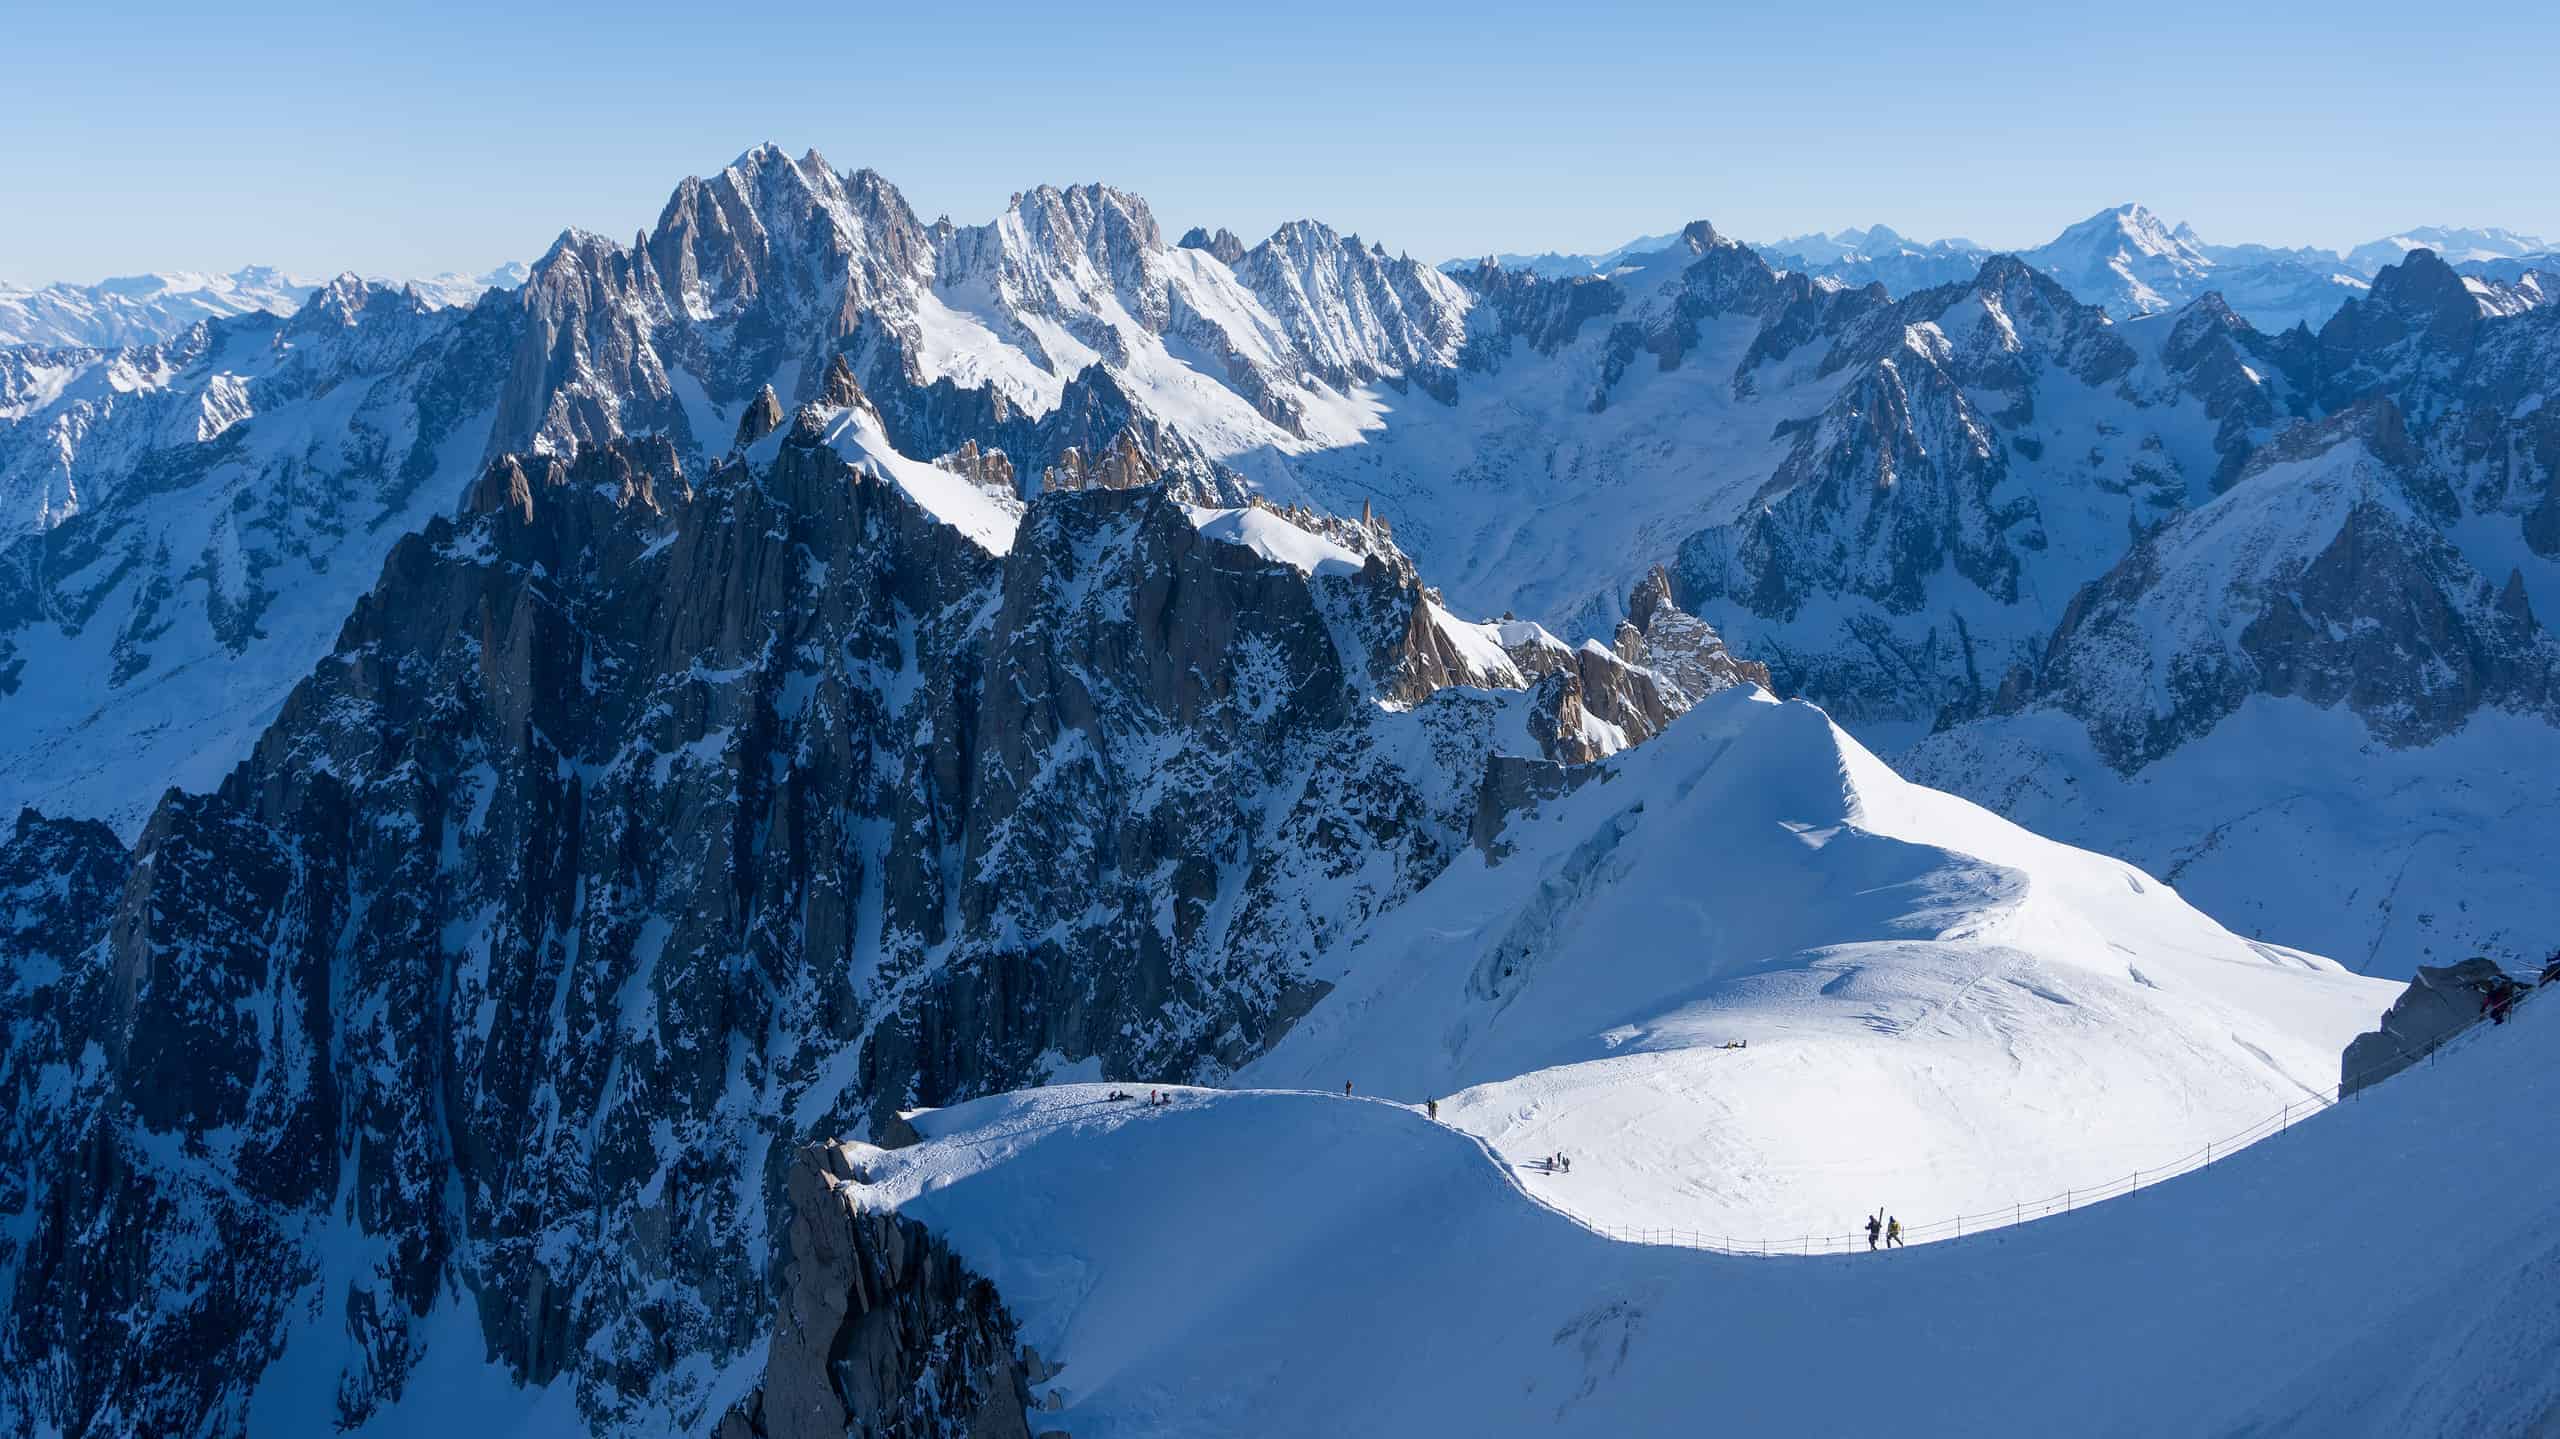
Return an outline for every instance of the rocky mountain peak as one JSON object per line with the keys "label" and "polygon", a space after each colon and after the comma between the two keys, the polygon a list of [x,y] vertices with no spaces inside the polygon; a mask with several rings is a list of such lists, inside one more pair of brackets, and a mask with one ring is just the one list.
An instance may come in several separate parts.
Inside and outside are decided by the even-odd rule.
{"label": "rocky mountain peak", "polygon": [[835,408],[859,408],[878,413],[877,408],[855,378],[850,364],[841,352],[830,358],[817,398],[821,404]]}
{"label": "rocky mountain peak", "polygon": [[1238,263],[1246,252],[1246,248],[1238,237],[1222,226],[1212,234],[1203,228],[1195,226],[1187,232],[1178,243],[1180,248],[1204,250],[1231,267]]}
{"label": "rocky mountain peak", "polygon": [[352,272],[340,273],[311,295],[287,321],[283,332],[289,335],[312,335],[331,329],[353,329],[377,317],[423,313],[427,306],[404,288],[365,280]]}
{"label": "rocky mountain peak", "polygon": [[1737,246],[1738,242],[1733,241],[1721,235],[1709,221],[1700,219],[1687,223],[1679,233],[1677,245],[1692,256],[1699,256],[1721,246]]}
{"label": "rocky mountain peak", "polygon": [[2370,294],[2342,305],[2317,334],[2323,400],[2340,408],[2389,385],[2438,377],[2468,357],[2485,324],[2481,304],[2462,277],[2432,251],[2420,248],[2375,275]]}
{"label": "rocky mountain peak", "polygon": [[760,388],[755,400],[750,403],[740,421],[734,447],[741,449],[751,446],[781,426],[786,417],[781,401],[769,383]]}
{"label": "rocky mountain peak", "polygon": [[2466,348],[2481,320],[2479,305],[2462,276],[2430,249],[2418,248],[2376,275],[2366,305],[2398,314],[2412,327],[2423,329],[2434,344],[2451,349]]}
{"label": "rocky mountain peak", "polygon": [[1051,256],[1082,254],[1104,275],[1127,275],[1140,261],[1140,256],[1166,248],[1152,210],[1142,198],[1097,182],[1061,188],[1043,185],[1018,196],[1008,211],[1030,243]]}
{"label": "rocky mountain peak", "polygon": [[1613,648],[1622,660],[1649,668],[1671,683],[1681,709],[1738,684],[1749,683],[1774,693],[1775,685],[1766,663],[1735,656],[1712,625],[1682,609],[1673,599],[1673,582],[1666,568],[1657,564],[1632,591]]}

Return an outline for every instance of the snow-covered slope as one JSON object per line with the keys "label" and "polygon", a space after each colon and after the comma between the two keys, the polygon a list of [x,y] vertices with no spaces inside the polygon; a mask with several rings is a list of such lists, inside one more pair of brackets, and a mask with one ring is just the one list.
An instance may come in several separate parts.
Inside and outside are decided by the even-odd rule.
{"label": "snow-covered slope", "polygon": [[1562,1149],[1575,1164],[1550,1195],[1596,1221],[1746,1234],[1842,1233],[1881,1197],[1912,1216],[1974,1211],[2157,1163],[2335,1081],[2338,1051],[2392,998],[2393,986],[2349,976],[2328,961],[2237,939],[2133,866],[2041,839],[1967,802],[1905,782],[1811,707],[1740,689],[1714,698],[1470,856],[1334,955],[1333,990],[1241,1083],[1442,1098],[1442,1116],[1517,1160]]}
{"label": "snow-covered slope", "polygon": [[2399,748],[2380,743],[2355,713],[2298,698],[2251,695],[2207,733],[2130,773],[2108,762],[2082,723],[2051,708],[1980,721],[1932,736],[1896,758],[1907,772],[1974,797],[2029,828],[2139,861],[2176,885],[2183,896],[2241,934],[2307,947],[2368,974],[2405,975],[2421,964],[2446,965],[2485,951],[2519,965],[2547,952],[2557,929],[2547,861],[2560,851],[2560,747],[2545,719],[2492,709],[2428,746]]}
{"label": "snow-covered slope", "polygon": [[[2542,1434],[2560,1415],[2560,1317],[2549,1298],[2560,1264],[2560,1166],[2550,1145],[2519,1142],[2518,1124],[2560,1106],[2560,1002],[2545,998],[2424,1067],[2264,1143],[2138,1195],[1978,1238],[1884,1254],[1759,1260],[1607,1240],[1547,1211],[1475,1143],[1400,1106],[1310,1093],[1180,1091],[1169,1109],[1108,1101],[1097,1085],[1010,1095],[922,1117],[923,1146],[861,1156],[871,1181],[847,1193],[923,1220],[996,1287],[1054,1376],[1034,1386],[1038,1425],[1099,1437],[1412,1433],[1621,1435],[1695,1430],[1808,1434],[2452,1436]],[[1584,1153],[1551,1191],[1574,1198],[1609,1183]]]}
{"label": "snow-covered slope", "polygon": [[448,508],[488,448],[510,337],[504,312],[443,308],[345,276],[286,318],[259,312],[200,325],[170,342],[127,350],[0,350],[0,705],[0,806],[109,820],[130,836],[168,785],[206,789],[245,753],[290,688],[323,653],[397,539]]}

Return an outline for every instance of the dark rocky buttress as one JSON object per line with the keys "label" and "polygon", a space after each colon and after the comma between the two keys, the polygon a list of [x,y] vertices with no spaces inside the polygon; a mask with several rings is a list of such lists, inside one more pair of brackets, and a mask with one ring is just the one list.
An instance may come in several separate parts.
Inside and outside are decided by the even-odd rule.
{"label": "dark rocky buttress", "polygon": [[[1206,534],[1162,486],[1046,493],[1025,509],[1009,546],[983,547],[825,436],[816,410],[687,487],[664,441],[493,464],[454,518],[400,542],[326,658],[217,793],[166,798],[129,861],[103,831],[35,842],[84,847],[89,900],[59,941],[60,1032],[11,1050],[11,1083],[51,1094],[47,1135],[11,1132],[13,1287],[0,1356],[0,1415],[73,1433],[241,1431],[260,1375],[289,1343],[339,1377],[333,1393],[299,1398],[358,1422],[410,1386],[431,1312],[459,1308],[520,1382],[570,1385],[590,1425],[633,1432],[706,1425],[770,1322],[785,1160],[806,1139],[859,1133],[898,1110],[1038,1082],[1068,1063],[1163,1080],[1211,1078],[1261,1051],[1321,994],[1311,961],[1435,875],[1475,833],[1496,735],[1531,735],[1539,695],[1490,689],[1413,636],[1432,599],[1380,529],[1332,524],[1367,560],[1314,576]],[[1639,740],[1695,697],[1601,651],[1576,656],[1581,688]]]}

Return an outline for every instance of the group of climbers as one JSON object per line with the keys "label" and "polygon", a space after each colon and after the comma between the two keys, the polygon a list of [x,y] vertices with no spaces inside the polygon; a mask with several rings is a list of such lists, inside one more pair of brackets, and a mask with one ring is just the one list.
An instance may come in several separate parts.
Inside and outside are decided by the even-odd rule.
{"label": "group of climbers", "polygon": [[1880,1238],[1884,1247],[1907,1247],[1898,1217],[1884,1215],[1880,1212],[1869,1216],[1865,1226],[1871,1252],[1878,1250]]}

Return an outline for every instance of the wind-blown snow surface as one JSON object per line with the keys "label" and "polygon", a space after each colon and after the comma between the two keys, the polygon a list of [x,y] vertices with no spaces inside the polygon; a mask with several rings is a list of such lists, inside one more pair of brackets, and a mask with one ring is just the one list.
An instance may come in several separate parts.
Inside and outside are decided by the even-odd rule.
{"label": "wind-blown snow surface", "polygon": [[[1880,1255],[1762,1260],[1610,1241],[1542,1209],[1471,1141],[1402,1107],[1306,1093],[1182,1091],[1168,1110],[1108,1101],[1091,1085],[999,1097],[923,1116],[927,1144],[878,1156],[865,1198],[932,1224],[996,1287],[1058,1377],[1037,1387],[1063,1407],[1035,1417],[1087,1439],[1164,1435],[1781,1433],[2466,1435],[2544,1433],[2560,1408],[2560,1313],[2549,1300],[2560,1277],[2560,1150],[2516,1140],[2516,1122],[2560,1106],[2560,1001],[2543,1001],[2408,1075],[2237,1156],[2131,1197],[1992,1235]],[[2374,1182],[2381,1165],[2424,1183]],[[1574,1183],[1610,1181],[1577,1161]]]}
{"label": "wind-blown snow surface", "polygon": [[[2257,695],[2208,733],[2129,776],[2104,762],[2081,722],[2053,711],[2033,711],[1930,736],[1896,761],[1910,771],[1999,803],[2002,812],[2040,832],[2062,832],[2154,867],[2233,930],[2311,948],[2366,974],[2406,974],[2421,964],[2450,964],[2478,952],[2481,935],[2549,936],[2553,926],[2549,857],[2560,853],[2560,780],[2550,728],[2538,719],[2492,709],[2431,746],[2398,749],[2375,741],[2355,715],[2297,699]],[[2337,773],[2340,755],[2353,755],[2360,783],[2342,790]]]}
{"label": "wind-blown snow surface", "polygon": [[1739,689],[1711,698],[1653,740],[1607,762],[1592,783],[1509,826],[1499,862],[1473,852],[1336,956],[1332,993],[1239,1082],[1443,1098],[1443,1115],[1519,1160],[1563,1149],[1575,1162],[1555,1196],[1595,1221],[1754,1235],[1842,1234],[1878,1202],[1926,1219],[2121,1177],[2231,1132],[2335,1082],[2339,1050],[2389,1003],[2396,987],[2351,976],[2326,960],[2238,939],[2131,865],[2041,839],[1967,802],[1903,781],[1814,708]]}

